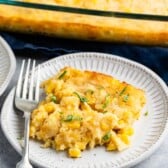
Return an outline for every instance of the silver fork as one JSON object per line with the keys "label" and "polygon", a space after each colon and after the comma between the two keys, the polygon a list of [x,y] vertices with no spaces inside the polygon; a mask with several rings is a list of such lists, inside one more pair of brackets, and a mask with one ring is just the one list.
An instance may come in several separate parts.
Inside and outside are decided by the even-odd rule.
{"label": "silver fork", "polygon": [[[37,68],[37,75],[35,78],[35,59],[33,62],[30,60],[30,58],[27,63],[26,71],[25,68],[25,60],[23,60],[22,64],[18,81],[16,89],[15,98],[15,106],[20,110],[24,112],[25,123],[24,134],[24,145],[22,153],[22,157],[21,161],[17,163],[16,168],[32,168],[32,166],[29,161],[29,128],[31,111],[36,107],[39,101],[39,65]],[[31,74],[29,79],[30,70],[31,68]],[[35,86],[34,88],[34,84],[35,82]],[[32,63],[32,65],[31,66],[31,61]]]}

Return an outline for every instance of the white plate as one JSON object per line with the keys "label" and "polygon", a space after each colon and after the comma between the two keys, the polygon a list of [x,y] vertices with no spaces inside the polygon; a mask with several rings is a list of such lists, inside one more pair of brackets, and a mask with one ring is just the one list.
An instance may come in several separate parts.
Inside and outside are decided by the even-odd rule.
{"label": "white plate", "polygon": [[[87,150],[82,153],[82,158],[74,159],[68,158],[65,152],[57,152],[52,149],[46,149],[40,148],[40,143],[34,141],[30,141],[30,158],[32,162],[39,167],[52,168],[114,168],[133,166],[147,157],[159,146],[166,134],[166,130],[168,127],[168,92],[166,84],[153,72],[144,66],[129,60],[112,55],[96,53],[78,53],[76,54],[71,54],[59,57],[42,64],[42,70],[41,74],[42,80],[44,80],[56,73],[61,68],[65,66],[70,66],[82,69],[92,70],[104,73],[109,74],[121,80],[123,80],[137,87],[145,90],[147,95],[147,102],[148,116],[144,116],[144,111],[140,118],[135,125],[135,134],[132,140],[132,144],[130,148],[122,152],[106,152],[104,147],[98,147],[92,150]],[[21,154],[21,148],[17,139],[21,134],[23,130],[23,120],[13,107],[13,102],[14,90],[12,90],[6,100],[2,109],[1,120],[3,130],[7,138],[14,148]]]}
{"label": "white plate", "polygon": [[1,96],[3,92],[4,92],[10,81],[14,72],[15,72],[16,64],[15,56],[14,55],[10,47],[9,46],[1,36],[0,37],[0,96]]}

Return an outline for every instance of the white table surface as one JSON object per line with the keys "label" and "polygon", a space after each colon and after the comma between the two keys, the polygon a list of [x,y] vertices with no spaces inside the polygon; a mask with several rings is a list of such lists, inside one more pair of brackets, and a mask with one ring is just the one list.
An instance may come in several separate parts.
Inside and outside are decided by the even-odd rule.
{"label": "white table surface", "polygon": [[[160,147],[148,158],[134,167],[135,168],[168,168],[168,135],[167,135]],[[16,164],[21,158],[20,156],[9,143],[3,133],[0,126],[0,168],[14,168]],[[17,66],[16,71],[14,75],[10,84],[2,96],[0,96],[0,110],[1,110],[3,103],[6,97],[11,89],[15,84],[19,73],[21,62],[24,58],[28,58],[28,56],[22,56],[23,54],[22,55],[18,55],[16,56],[17,62]],[[45,62],[43,61],[50,59],[45,56],[38,56],[34,57],[37,61],[38,63]],[[31,58],[33,58],[32,55]]]}

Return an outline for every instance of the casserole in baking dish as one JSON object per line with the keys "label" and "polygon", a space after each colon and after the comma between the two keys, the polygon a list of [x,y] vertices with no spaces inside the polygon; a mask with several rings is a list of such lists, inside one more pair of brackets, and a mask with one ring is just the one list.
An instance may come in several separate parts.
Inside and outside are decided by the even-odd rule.
{"label": "casserole in baking dish", "polygon": [[[139,19],[121,18],[112,17],[81,14],[55,11],[37,9],[3,5],[0,5],[0,29],[6,30],[23,32],[30,33],[35,33],[46,34],[52,36],[71,38],[88,40],[109,41],[126,42],[144,44],[150,44],[167,45],[168,41],[168,22],[164,21],[140,20]],[[135,13],[168,16],[168,0],[147,0],[143,2],[139,0],[127,0],[129,1],[121,0],[55,0],[39,0],[41,1],[33,0],[23,0],[26,2],[45,4],[49,4],[53,5],[71,7],[96,10],[103,11],[112,11],[130,13]]]}

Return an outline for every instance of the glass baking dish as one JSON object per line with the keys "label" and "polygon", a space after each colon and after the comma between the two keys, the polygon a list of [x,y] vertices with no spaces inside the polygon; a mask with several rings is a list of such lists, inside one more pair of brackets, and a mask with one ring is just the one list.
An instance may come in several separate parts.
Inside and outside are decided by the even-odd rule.
{"label": "glass baking dish", "polygon": [[123,0],[86,0],[40,0],[42,1],[32,0],[16,1],[10,0],[0,0],[0,29],[4,30],[31,33],[45,34],[51,36],[89,40],[116,42],[124,42],[141,44],[152,45],[168,45],[168,0],[155,1],[153,0],[147,0],[145,4],[139,0],[131,0],[127,1]]}

